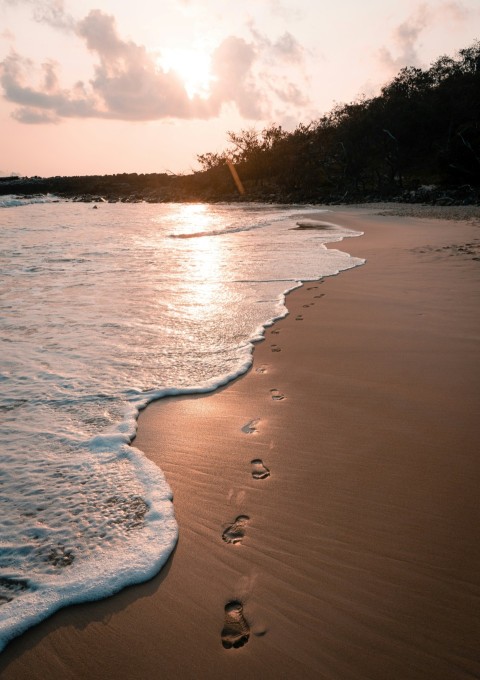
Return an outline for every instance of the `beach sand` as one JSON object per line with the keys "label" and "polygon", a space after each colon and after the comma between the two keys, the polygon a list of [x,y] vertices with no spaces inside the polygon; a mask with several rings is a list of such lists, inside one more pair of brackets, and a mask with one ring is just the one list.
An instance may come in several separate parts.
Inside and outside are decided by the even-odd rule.
{"label": "beach sand", "polygon": [[[136,445],[163,469],[172,488],[181,537],[173,556],[157,578],[100,602],[65,609],[10,644],[0,658],[1,680],[178,678],[446,680],[480,677],[480,456],[478,418],[480,402],[480,260],[480,223],[377,214],[370,207],[334,209],[327,220],[366,232],[363,237],[332,245],[367,260],[367,264],[320,282],[306,284],[287,298],[290,315],[267,330],[265,340],[255,347],[253,368],[247,375],[212,395],[161,400],[141,414]],[[221,633],[228,645],[236,638],[245,643],[241,648],[224,648]]]}

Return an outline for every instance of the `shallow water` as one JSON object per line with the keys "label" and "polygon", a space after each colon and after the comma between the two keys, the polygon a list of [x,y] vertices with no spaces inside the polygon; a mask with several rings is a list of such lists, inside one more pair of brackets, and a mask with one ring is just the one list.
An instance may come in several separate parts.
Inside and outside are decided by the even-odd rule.
{"label": "shallow water", "polygon": [[[177,533],[170,490],[160,470],[129,444],[135,433],[138,410],[164,394],[211,390],[249,369],[253,342],[262,338],[264,326],[285,314],[284,293],[298,286],[300,281],[332,275],[363,262],[324,244],[359,234],[336,225],[330,213],[326,212],[327,229],[314,230],[311,220],[318,208],[262,205],[114,204],[53,203],[6,201],[0,211],[0,304],[1,308],[0,427],[2,458],[0,473],[0,648],[11,638],[65,604],[106,596],[133,582],[144,580],[158,571],[175,545]],[[294,229],[299,220],[307,228]]]}

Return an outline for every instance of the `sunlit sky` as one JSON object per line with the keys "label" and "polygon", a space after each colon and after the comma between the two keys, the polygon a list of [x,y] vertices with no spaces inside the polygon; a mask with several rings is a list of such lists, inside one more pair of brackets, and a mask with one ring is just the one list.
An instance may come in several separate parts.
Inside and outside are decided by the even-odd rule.
{"label": "sunlit sky", "polygon": [[250,128],[260,130],[274,122],[291,131],[299,122],[308,123],[330,110],[336,103],[349,102],[362,95],[373,96],[405,65],[427,67],[438,57],[471,45],[480,35],[480,0],[214,0],[0,0],[0,113],[1,135],[0,173],[42,176],[131,172],[187,172],[198,168],[196,154],[221,151],[227,146],[227,132]]}

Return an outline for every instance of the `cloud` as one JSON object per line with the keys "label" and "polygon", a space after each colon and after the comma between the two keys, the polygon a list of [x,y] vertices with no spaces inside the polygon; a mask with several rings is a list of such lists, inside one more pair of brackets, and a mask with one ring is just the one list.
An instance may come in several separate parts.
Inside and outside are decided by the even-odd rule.
{"label": "cloud", "polygon": [[41,23],[45,23],[55,28],[66,30],[74,30],[75,21],[73,17],[65,12],[63,0],[35,0],[30,4],[34,4],[34,16],[36,20]]}
{"label": "cloud", "polygon": [[[117,34],[114,18],[95,9],[74,26],[75,33],[85,42],[88,49],[99,58],[94,70],[94,76],[89,83],[79,82],[69,90],[59,87],[58,64],[49,61],[38,68],[29,60],[23,58],[14,51],[0,64],[0,80],[6,100],[22,106],[12,115],[17,121],[32,123],[59,122],[62,118],[75,117],[91,117],[130,120],[151,120],[169,116],[186,117],[192,115],[192,105],[183,85],[175,74],[163,72],[145,48],[129,41],[123,41]],[[37,83],[33,87],[29,82],[33,73],[37,75]]]}
{"label": "cloud", "polygon": [[33,12],[33,16],[36,22],[45,23],[55,28],[65,30],[73,30],[75,23],[73,17],[66,12],[63,0],[2,0],[6,5],[17,6],[24,5],[31,6]]}
{"label": "cloud", "polygon": [[471,17],[472,13],[471,9],[466,7],[460,2],[452,0],[452,1],[442,3],[442,4],[439,8],[440,12],[452,19],[458,21],[463,21],[467,20]]}
{"label": "cloud", "polygon": [[309,103],[309,99],[305,95],[295,84],[286,81],[277,85],[272,86],[278,98],[283,102],[296,105],[297,106],[305,106]]}
{"label": "cloud", "polygon": [[58,78],[56,72],[56,68],[57,64],[53,61],[49,61],[41,65],[42,66],[44,77],[44,88],[46,92],[52,92],[58,90]]}
{"label": "cloud", "polygon": [[286,32],[273,44],[272,48],[273,54],[278,57],[293,62],[299,62],[303,60],[304,54],[304,49],[290,32]]}
{"label": "cloud", "polygon": [[403,22],[397,26],[392,35],[392,46],[397,56],[393,56],[392,48],[383,46],[379,51],[379,59],[384,68],[390,73],[394,73],[406,66],[420,66],[420,59],[417,51],[419,39],[424,30],[434,23],[447,21],[464,22],[470,18],[473,12],[458,0],[449,0],[436,4],[434,8],[426,3],[420,4],[414,13]]}
{"label": "cloud", "polygon": [[3,87],[6,99],[22,106],[12,114],[14,118],[22,122],[58,122],[61,117],[86,117],[94,115],[96,109],[94,99],[83,96],[75,96],[76,89],[72,93],[59,87],[56,71],[56,64],[52,62],[44,63],[38,70],[40,83],[36,87],[32,87],[25,82],[34,69],[33,63],[12,51],[0,65],[0,82]]}
{"label": "cloud", "polygon": [[297,63],[302,62],[304,58],[305,50],[291,33],[287,31],[275,41],[273,42],[265,35],[259,32],[252,21],[249,21],[248,27],[256,45],[257,49],[262,50],[266,58],[273,62],[281,60],[292,63]]}
{"label": "cloud", "polygon": [[224,104],[234,104],[242,117],[253,120],[268,118],[272,109],[272,100],[278,98],[283,102],[298,104],[303,101],[299,89],[282,76],[278,82],[272,76],[269,83],[262,75],[260,65],[273,60],[278,64],[300,64],[302,59],[302,48],[290,33],[286,33],[273,43],[256,31],[251,42],[235,36],[226,37],[212,54],[212,82],[210,95],[206,97],[189,97],[182,80],[173,70],[165,71],[159,64],[158,56],[150,52],[143,46],[119,36],[114,17],[99,10],[93,10],[82,20],[75,22],[66,14],[62,0],[6,0],[11,4],[25,3],[34,7],[37,19],[62,30],[72,30],[95,58],[93,77],[87,82],[80,81],[68,90],[60,86],[59,65],[52,60],[38,66],[13,51],[0,64],[0,83],[3,88],[5,99],[21,107],[12,114],[17,121],[28,123],[56,123],[65,118],[82,118],[89,117],[135,121],[155,120],[169,118],[192,118],[205,119],[218,116]]}
{"label": "cloud", "polygon": [[217,80],[214,85],[211,99],[212,111],[219,112],[222,103],[232,102],[236,104],[240,114],[245,118],[258,119],[265,115],[267,104],[265,96],[256,86],[252,73],[252,69],[257,57],[257,52],[254,45],[241,38],[231,36],[226,38],[216,50],[212,60],[212,70]]}
{"label": "cloud", "polygon": [[379,54],[381,63],[390,71],[397,71],[406,65],[410,66],[414,66],[418,65],[417,42],[420,35],[427,25],[430,13],[426,5],[420,5],[415,13],[397,27],[393,34],[393,43],[398,54],[396,58],[392,55],[391,50],[385,47],[381,48]]}
{"label": "cloud", "polygon": [[289,3],[284,3],[279,0],[267,0],[267,3],[273,16],[282,18],[287,21],[298,20],[304,18],[302,11],[296,6]]}
{"label": "cloud", "polygon": [[[266,36],[258,31],[251,21],[249,27],[257,52],[261,52],[263,68],[259,71],[258,78],[266,91],[271,92],[284,104],[303,107],[309,103],[309,99],[299,87],[297,82],[307,80],[304,72],[305,50],[293,35],[287,31],[276,40],[272,41]],[[295,84],[284,75],[289,68],[294,68],[296,73]]]}
{"label": "cloud", "polygon": [[0,39],[8,41],[13,41],[15,38],[13,32],[8,29],[4,29],[0,34]]}
{"label": "cloud", "polygon": [[59,122],[59,118],[54,114],[47,111],[36,110],[28,107],[19,107],[12,115],[13,118],[22,123],[27,124],[34,124],[55,123]]}
{"label": "cloud", "polygon": [[98,55],[99,63],[95,68],[94,78],[89,82],[94,94],[101,105],[100,113],[105,117],[118,118],[126,120],[148,120],[172,116],[183,118],[192,116],[194,106],[189,99],[183,84],[174,72],[164,72],[145,48],[131,41],[123,41],[117,34],[114,18],[97,10],[92,10],[87,17],[77,24],[77,34],[84,39],[89,50]]}

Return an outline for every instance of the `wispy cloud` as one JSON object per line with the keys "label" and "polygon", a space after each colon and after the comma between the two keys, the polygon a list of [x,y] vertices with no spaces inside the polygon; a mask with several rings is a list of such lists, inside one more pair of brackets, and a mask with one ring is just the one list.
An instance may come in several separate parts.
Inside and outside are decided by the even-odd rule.
{"label": "wispy cloud", "polygon": [[261,49],[265,56],[272,61],[282,60],[292,63],[299,63],[303,61],[305,55],[305,51],[303,47],[291,33],[287,31],[280,36],[277,40],[273,41],[257,29],[254,23],[250,21],[248,25],[251,34],[257,49]]}
{"label": "wispy cloud", "polygon": [[66,13],[62,0],[3,0],[9,4],[31,4],[36,19],[60,30],[69,30],[83,41],[95,60],[93,77],[87,82],[81,81],[69,89],[60,87],[59,64],[52,60],[37,66],[14,51],[0,63],[0,83],[3,88],[5,99],[21,106],[12,114],[19,122],[32,123],[58,122],[64,118],[75,117],[79,118],[92,117],[137,121],[167,118],[209,118],[218,116],[224,103],[234,104],[242,116],[251,120],[268,118],[275,98],[297,106],[303,99],[298,88],[283,76],[266,83],[259,74],[261,64],[270,60],[301,66],[302,48],[292,34],[286,33],[275,41],[271,41],[257,31],[252,31],[252,41],[234,36],[226,37],[212,55],[212,85],[209,97],[189,97],[183,82],[173,70],[165,71],[159,64],[158,56],[131,40],[125,40],[119,35],[114,17],[99,10],[93,10],[83,19],[76,21]]}
{"label": "wispy cloud", "polygon": [[12,42],[14,41],[15,37],[12,31],[8,29],[4,29],[0,34],[0,39]]}
{"label": "wispy cloud", "polygon": [[309,103],[309,99],[305,95],[296,85],[286,80],[276,83],[272,83],[272,88],[275,92],[277,96],[282,102],[304,107]]}
{"label": "wispy cloud", "polygon": [[291,62],[301,62],[304,57],[305,50],[290,32],[285,32],[278,40],[273,43],[272,48],[273,55]]}
{"label": "wispy cloud", "polygon": [[381,48],[379,54],[380,60],[384,67],[393,72],[398,70],[406,65],[413,66],[418,65],[418,60],[417,45],[419,37],[428,23],[430,11],[428,7],[423,4],[418,7],[416,12],[395,28],[393,33],[392,40],[394,50],[397,54],[396,58],[392,55],[392,50],[386,47]]}
{"label": "wispy cloud", "polygon": [[33,18],[40,23],[45,23],[55,28],[65,30],[73,30],[75,23],[74,18],[66,12],[63,0],[2,0],[3,4],[13,6],[26,5],[32,7]]}
{"label": "wispy cloud", "polygon": [[241,115],[246,118],[253,119],[259,119],[266,113],[267,103],[265,95],[256,85],[252,70],[257,58],[257,51],[254,45],[241,38],[231,36],[226,38],[216,50],[213,56],[212,65],[212,71],[217,79],[209,103],[213,115],[218,114],[222,104],[228,102],[236,104]]}
{"label": "wispy cloud", "polygon": [[297,6],[293,5],[293,6],[283,2],[280,0],[267,0],[267,3],[269,6],[273,16],[282,18],[287,21],[294,19],[298,19],[302,18],[302,12]]}
{"label": "wispy cloud", "polygon": [[[468,8],[459,1],[452,0],[452,1],[443,2],[439,7],[439,11],[444,14],[447,18],[449,17],[457,21],[464,21],[470,19],[474,13]],[[477,16],[479,12],[477,9]]]}
{"label": "wispy cloud", "polygon": [[394,73],[406,66],[421,66],[421,61],[419,55],[420,39],[425,30],[436,23],[451,21],[460,23],[469,20],[474,12],[459,0],[449,0],[437,3],[433,6],[428,3],[419,4],[414,12],[394,29],[390,45],[381,47],[378,54],[381,64],[388,73]]}
{"label": "wispy cloud", "polygon": [[[257,77],[262,90],[274,94],[282,108],[276,108],[274,118],[282,122],[288,119],[292,112],[292,108],[304,108],[311,103],[309,98],[306,94],[306,86],[303,90],[299,85],[307,85],[308,79],[305,68],[306,50],[288,30],[275,40],[271,40],[268,36],[260,32],[251,21],[248,26],[257,50],[261,55]],[[295,75],[294,83],[286,74],[288,69],[294,69]]]}
{"label": "wispy cloud", "polygon": [[[80,87],[70,91],[59,88],[55,62],[46,63],[35,69],[31,61],[20,56],[13,50],[8,57],[0,65],[0,82],[3,87],[6,99],[22,106],[14,112],[13,117],[22,122],[58,122],[61,117],[87,117],[95,114],[95,100],[85,96]],[[36,86],[27,85],[27,79],[34,70],[38,77]]]}

